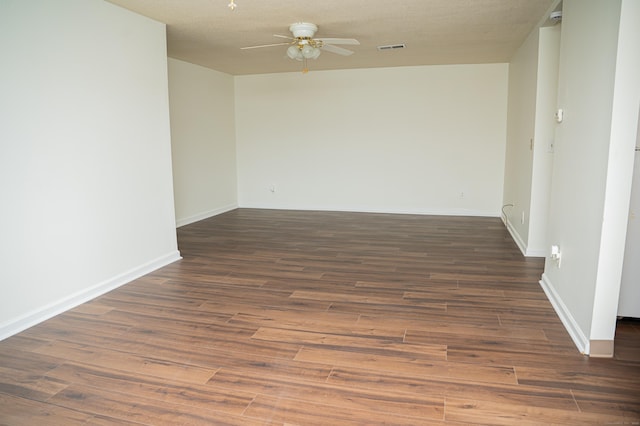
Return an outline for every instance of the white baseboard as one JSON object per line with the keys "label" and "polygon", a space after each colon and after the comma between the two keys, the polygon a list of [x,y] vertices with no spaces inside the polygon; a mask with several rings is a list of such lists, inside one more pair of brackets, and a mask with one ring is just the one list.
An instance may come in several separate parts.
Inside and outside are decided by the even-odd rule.
{"label": "white baseboard", "polygon": [[528,247],[527,248],[525,256],[528,257],[546,257],[548,254],[547,250],[543,249],[532,249]]}
{"label": "white baseboard", "polygon": [[238,204],[231,204],[226,206],[204,212],[184,218],[178,219],[176,221],[176,227],[181,227],[202,220],[233,210],[238,208]]}
{"label": "white baseboard", "polygon": [[503,215],[501,215],[502,220],[513,239],[523,255],[526,257],[546,257],[547,253],[544,249],[533,249],[529,248],[515,228],[511,223],[508,218]]}
{"label": "white baseboard", "polygon": [[98,284],[37,309],[12,320],[6,322],[0,326],[0,341],[5,339],[24,330],[84,303],[160,268],[182,258],[177,250],[146,263]]}
{"label": "white baseboard", "polygon": [[547,275],[543,273],[540,284],[553,307],[576,346],[582,354],[589,355],[590,351],[590,342],[582,331],[580,327],[562,300],[549,280]]}
{"label": "white baseboard", "polygon": [[504,223],[507,229],[511,236],[523,255],[526,256],[527,248],[521,236],[513,226],[507,217],[501,216]]}
{"label": "white baseboard", "polygon": [[381,209],[365,207],[339,206],[314,206],[280,205],[276,206],[270,205],[264,205],[249,203],[242,203],[238,208],[277,210],[317,211],[336,212],[370,213],[393,214],[418,215],[460,216],[487,217],[499,217],[499,212],[495,211],[488,211],[465,209]]}

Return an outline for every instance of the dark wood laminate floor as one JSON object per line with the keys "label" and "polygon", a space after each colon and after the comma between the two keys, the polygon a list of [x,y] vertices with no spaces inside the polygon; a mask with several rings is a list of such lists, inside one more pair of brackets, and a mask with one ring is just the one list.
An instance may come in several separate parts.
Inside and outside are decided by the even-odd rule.
{"label": "dark wood laminate floor", "polygon": [[579,354],[538,284],[543,267],[542,259],[523,259],[499,219],[321,212],[301,212],[240,209],[178,229],[179,245],[184,259],[8,339],[0,343],[0,425],[141,424],[323,425],[424,424],[640,424],[640,323],[631,320],[619,323],[615,359],[590,359]]}

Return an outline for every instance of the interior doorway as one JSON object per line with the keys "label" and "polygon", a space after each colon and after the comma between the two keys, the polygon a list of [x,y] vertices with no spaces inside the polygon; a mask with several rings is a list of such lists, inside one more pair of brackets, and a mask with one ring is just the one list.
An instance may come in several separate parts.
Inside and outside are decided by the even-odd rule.
{"label": "interior doorway", "polygon": [[640,318],[640,110],[639,112],[638,129],[636,138],[635,159],[630,204],[625,251],[618,309],[618,316],[623,317]]}

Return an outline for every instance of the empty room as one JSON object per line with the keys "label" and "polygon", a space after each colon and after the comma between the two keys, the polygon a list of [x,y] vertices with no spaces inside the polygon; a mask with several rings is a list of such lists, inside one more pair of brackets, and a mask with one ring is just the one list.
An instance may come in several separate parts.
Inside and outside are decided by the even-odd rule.
{"label": "empty room", "polygon": [[640,424],[640,78],[640,3],[636,0],[164,0],[1,0],[0,5],[0,94],[2,266],[0,270],[0,425],[215,425]]}

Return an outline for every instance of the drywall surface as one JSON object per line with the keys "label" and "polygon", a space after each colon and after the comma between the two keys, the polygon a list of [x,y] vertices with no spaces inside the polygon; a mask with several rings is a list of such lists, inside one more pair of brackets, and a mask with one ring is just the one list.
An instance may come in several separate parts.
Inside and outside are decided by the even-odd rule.
{"label": "drywall surface", "polygon": [[176,218],[178,226],[194,222],[237,207],[236,160],[234,106],[234,84],[232,76],[185,62],[169,58],[169,84],[173,170]]}
{"label": "drywall surface", "polygon": [[506,224],[516,242],[526,256],[544,257],[548,251],[546,242],[548,209],[553,159],[553,146],[556,123],[553,117],[556,109],[557,94],[558,63],[560,40],[560,24],[552,27],[544,27],[534,30],[512,58],[509,69],[509,97],[507,123],[507,142],[504,184],[504,216]]}
{"label": "drywall surface", "polygon": [[615,332],[628,221],[638,123],[638,111],[640,107],[640,33],[640,2],[633,0],[622,0],[620,9],[619,28],[617,32],[617,45],[610,139],[605,197],[594,307],[590,340],[613,340]]}
{"label": "drywall surface", "polygon": [[237,158],[238,164],[238,202],[241,207],[370,211],[409,213],[500,216],[503,189],[508,64],[413,67],[257,75],[235,77]]}
{"label": "drywall surface", "polygon": [[5,337],[178,258],[172,188],[165,25],[99,0],[20,1],[0,1],[0,49],[3,53],[0,86],[0,144],[0,180],[2,187],[1,231],[0,308],[0,338]]}
{"label": "drywall surface", "polygon": [[516,53],[509,64],[509,84],[507,126],[507,138],[504,183],[504,210],[507,225],[518,243],[522,251],[526,253],[529,236],[530,207],[532,180],[534,131],[536,117],[535,115],[537,84],[538,52],[538,31],[533,31]]}
{"label": "drywall surface", "polygon": [[620,1],[601,1],[565,0],[563,5],[558,92],[558,107],[564,109],[564,121],[557,126],[548,225],[548,242],[559,246],[562,254],[561,266],[547,257],[543,281],[550,290],[555,293],[556,303],[564,313],[565,321],[572,323],[572,335],[580,348],[588,352],[588,342],[591,331],[599,261],[604,209],[610,145],[618,31],[620,16]]}
{"label": "drywall surface", "polygon": [[537,85],[535,134],[534,138],[530,217],[527,250],[531,255],[545,257],[549,252],[550,248],[547,243],[547,226],[549,207],[555,139],[555,130],[558,125],[554,117],[557,106],[557,87],[558,83],[561,24],[553,26],[540,28],[539,33]]}

